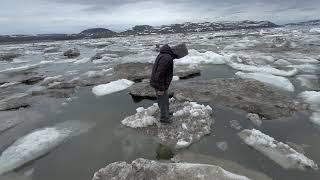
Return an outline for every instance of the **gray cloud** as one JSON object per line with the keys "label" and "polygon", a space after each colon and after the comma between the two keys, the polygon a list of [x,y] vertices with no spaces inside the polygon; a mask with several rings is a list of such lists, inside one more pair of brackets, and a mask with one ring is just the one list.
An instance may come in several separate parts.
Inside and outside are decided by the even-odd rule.
{"label": "gray cloud", "polygon": [[86,28],[95,27],[104,27],[116,30],[122,30],[137,24],[146,24],[155,25],[175,23],[189,21],[212,21],[235,20],[270,20],[280,24],[289,22],[316,19],[320,18],[319,16],[320,4],[319,0],[252,0],[172,0],[27,0],[12,0],[0,3],[0,34],[31,33],[47,33],[58,32],[74,33]]}

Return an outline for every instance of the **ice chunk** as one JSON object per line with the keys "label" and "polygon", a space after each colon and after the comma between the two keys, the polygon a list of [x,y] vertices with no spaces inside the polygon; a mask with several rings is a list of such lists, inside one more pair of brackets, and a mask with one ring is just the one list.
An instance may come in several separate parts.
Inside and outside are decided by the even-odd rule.
{"label": "ice chunk", "polygon": [[181,140],[177,140],[179,141],[177,142],[175,147],[176,149],[180,149],[185,148],[191,145],[192,141],[190,140],[191,141],[187,141],[180,139]]}
{"label": "ice chunk", "polygon": [[238,121],[236,120],[231,120],[230,123],[230,127],[236,130],[241,130],[242,128],[242,127]]}
{"label": "ice chunk", "polygon": [[275,76],[271,74],[263,73],[249,73],[237,72],[236,75],[237,76],[244,79],[254,79],[261,82],[271,86],[274,87],[284,90],[292,92],[294,91],[294,87],[293,85],[287,78],[279,76]]}
{"label": "ice chunk", "polygon": [[319,64],[319,61],[315,59],[311,58],[301,58],[297,59],[289,59],[290,62],[297,63],[304,63],[315,64]]}
{"label": "ice chunk", "polygon": [[134,84],[134,82],[126,79],[120,79],[120,80],[109,82],[111,83],[105,84],[104,84],[93,87],[92,92],[97,96],[102,96],[116,92],[118,92],[124,90],[128,88]]}
{"label": "ice chunk", "polygon": [[307,91],[300,93],[299,97],[300,96],[303,100],[304,99],[305,102],[310,104],[311,105],[311,109],[315,111],[320,111],[320,92],[318,91]]}
{"label": "ice chunk", "polygon": [[108,68],[110,69],[104,69],[97,71],[88,71],[87,73],[83,74],[89,78],[95,78],[104,76],[108,74],[109,73],[111,74],[113,72],[113,68]]}
{"label": "ice chunk", "polygon": [[311,90],[320,90],[320,82],[319,77],[318,77],[315,75],[309,75],[305,74],[307,75],[298,75],[297,78],[300,82],[302,84],[300,85],[307,88]]}
{"label": "ice chunk", "polygon": [[30,60],[25,60],[16,58],[14,59],[13,59],[12,63],[15,64],[20,64],[30,62]]}
{"label": "ice chunk", "polygon": [[313,33],[320,33],[320,28],[314,28],[310,29],[310,32]]}
{"label": "ice chunk", "polygon": [[301,64],[299,65],[290,65],[286,66],[289,67],[297,69],[301,72],[310,73],[315,73],[319,68],[317,65],[313,64]]}
{"label": "ice chunk", "polygon": [[265,155],[285,169],[295,169],[304,170],[311,169],[318,170],[318,167],[316,163],[297,151],[290,147],[286,144],[277,141],[273,138],[255,129],[251,130],[246,129],[239,133],[240,138],[248,145]]}
{"label": "ice chunk", "polygon": [[299,71],[295,68],[294,68],[291,70],[286,71],[284,70],[280,70],[270,66],[257,66],[249,65],[238,63],[237,63],[232,62],[227,64],[234,69],[240,70],[242,71],[257,72],[262,73],[266,73],[281,76],[293,76],[297,74],[298,72]]}
{"label": "ice chunk", "polygon": [[211,51],[208,51],[204,53],[201,53],[193,49],[189,51],[189,55],[185,56],[184,58],[178,59],[175,62],[175,64],[225,64],[226,60],[226,59],[227,58],[222,55],[215,53]]}
{"label": "ice chunk", "polygon": [[56,76],[51,77],[47,77],[42,81],[41,85],[48,85],[55,82],[60,82],[64,80],[63,76],[62,75],[58,75]]}
{"label": "ice chunk", "polygon": [[173,76],[172,81],[179,81],[180,80],[179,76]]}
{"label": "ice chunk", "polygon": [[138,179],[153,180],[217,180],[251,180],[245,176],[240,175],[227,171],[219,166],[204,164],[180,163],[168,163],[149,160],[140,158],[134,161],[130,164],[123,162],[115,162],[110,164],[106,167],[100,170],[94,174],[93,180],[134,180]]}
{"label": "ice chunk", "polygon": [[77,64],[81,64],[86,63],[90,61],[90,58],[84,58],[77,60],[73,63]]}
{"label": "ice chunk", "polygon": [[[174,117],[172,117],[173,123],[168,126],[161,125],[157,120],[157,116],[159,113],[159,108],[157,104],[155,104],[146,109],[141,107],[137,109],[137,113],[131,116],[125,118],[122,122],[123,125],[133,128],[142,128],[141,131],[156,137],[161,144],[173,147],[173,148],[178,149],[184,148],[189,146],[193,143],[197,141],[202,137],[210,133],[211,129],[211,125],[213,121],[211,117],[212,109],[210,106],[206,106],[198,104],[194,102],[178,102],[171,98],[170,101],[171,110],[175,111],[174,112]],[[196,116],[193,114],[197,114]]]}
{"label": "ice chunk", "polygon": [[258,114],[248,113],[246,117],[255,125],[258,127],[260,127],[262,123],[262,122]]}
{"label": "ice chunk", "polygon": [[8,82],[10,83],[5,83],[1,85],[0,84],[0,88],[5,88],[15,85],[20,84],[20,82]]}
{"label": "ice chunk", "polygon": [[145,109],[142,107],[140,107],[136,109],[137,113],[135,115],[125,118],[122,122],[123,125],[133,128],[140,128],[149,126],[153,125],[157,123],[157,120],[154,116],[153,118],[154,113],[158,110],[158,106],[159,105],[155,104],[150,107],[146,109]]}
{"label": "ice chunk", "polygon": [[275,60],[274,65],[283,66],[291,65],[291,63],[286,60],[282,59],[280,59],[276,61]]}
{"label": "ice chunk", "polygon": [[312,122],[320,127],[320,112],[314,112],[310,118],[311,122]]}
{"label": "ice chunk", "polygon": [[78,121],[66,121],[55,126],[51,127],[44,128],[33,132],[19,139],[10,146],[4,151],[2,153],[0,157],[0,175],[15,169],[25,164],[26,163],[36,159],[47,153],[62,143],[67,139],[73,136],[78,135],[87,131],[92,127],[92,124],[85,123]]}
{"label": "ice chunk", "polygon": [[0,71],[0,73],[4,73],[8,74],[15,73],[24,73],[40,67],[41,64],[35,64],[31,65],[27,65],[18,67],[10,68]]}
{"label": "ice chunk", "polygon": [[224,141],[222,142],[217,142],[216,145],[219,149],[223,151],[227,151],[228,149],[228,143]]}

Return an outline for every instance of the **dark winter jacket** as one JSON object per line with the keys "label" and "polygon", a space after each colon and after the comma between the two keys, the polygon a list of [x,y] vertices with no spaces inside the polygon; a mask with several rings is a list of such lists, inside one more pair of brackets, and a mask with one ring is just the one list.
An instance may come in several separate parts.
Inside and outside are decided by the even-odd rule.
{"label": "dark winter jacket", "polygon": [[154,64],[150,81],[150,85],[157,90],[162,91],[166,90],[168,89],[173,77],[173,61],[176,57],[176,56],[171,49],[169,45],[164,45],[164,46],[160,48],[160,53],[157,57]]}

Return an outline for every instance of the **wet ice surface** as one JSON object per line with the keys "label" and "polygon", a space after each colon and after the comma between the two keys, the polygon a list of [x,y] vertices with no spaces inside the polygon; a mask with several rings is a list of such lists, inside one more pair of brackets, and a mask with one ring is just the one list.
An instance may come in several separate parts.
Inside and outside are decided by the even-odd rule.
{"label": "wet ice surface", "polygon": [[[186,42],[190,49],[190,55],[181,60],[177,60],[175,64],[194,65],[200,65],[201,75],[193,79],[232,78],[236,77],[235,73],[239,71],[251,75],[258,73],[268,73],[267,80],[264,75],[262,80],[274,86],[288,90],[286,94],[293,97],[301,97],[300,93],[306,91],[319,91],[319,78],[320,42],[318,28],[296,29],[277,28],[264,30],[216,32],[209,33],[181,34],[156,36],[144,36],[89,40],[67,41],[29,44],[1,45],[0,52],[14,52],[22,55],[11,61],[0,61],[0,101],[15,94],[22,93],[32,94],[29,106],[9,111],[0,111],[0,152],[4,151],[17,140],[39,128],[52,127],[58,122],[63,122],[68,119],[75,119],[85,122],[93,122],[98,125],[90,131],[74,137],[56,147],[53,151],[15,171],[11,177],[36,180],[76,179],[83,180],[91,179],[94,172],[112,162],[125,160],[129,162],[138,158],[154,159],[159,158],[157,154],[158,144],[153,138],[130,129],[122,127],[121,122],[124,118],[136,113],[136,109],[140,107],[149,108],[154,102],[149,100],[145,100],[137,102],[133,101],[126,90],[98,97],[92,93],[93,86],[83,87],[86,83],[96,85],[105,84],[119,79],[108,78],[113,75],[111,69],[118,63],[137,62],[152,62],[157,55],[155,44]],[[186,151],[202,155],[213,156],[232,161],[250,169],[264,173],[274,179],[320,179],[319,171],[309,171],[285,170],[267,157],[244,144],[237,135],[240,129],[250,129],[255,128],[276,139],[281,142],[293,142],[300,145],[306,144],[305,155],[316,163],[320,164],[319,123],[319,112],[317,108],[319,103],[305,93],[306,103],[311,103],[311,109],[303,113],[298,113],[290,118],[271,121],[264,121],[259,128],[246,118],[247,113],[234,109],[212,106],[215,123],[212,127],[210,135],[191,145]],[[69,59],[63,56],[63,52],[76,47],[81,53],[79,57],[73,59]],[[221,146],[221,142],[227,142],[227,151],[222,151],[217,145]],[[35,169],[28,177],[23,174],[31,168]],[[283,79],[288,79],[294,87],[294,93],[288,82]],[[230,120],[236,128],[230,127]],[[41,77],[45,79],[39,80],[33,77]],[[100,77],[108,77],[102,81]],[[273,81],[274,76],[279,77]],[[20,103],[10,104],[15,106]],[[79,81],[84,83],[75,83]]]}

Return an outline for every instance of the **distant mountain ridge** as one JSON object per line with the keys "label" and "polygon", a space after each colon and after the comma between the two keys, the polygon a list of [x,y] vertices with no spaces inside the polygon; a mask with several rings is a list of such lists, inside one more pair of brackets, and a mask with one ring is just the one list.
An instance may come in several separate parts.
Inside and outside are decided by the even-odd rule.
{"label": "distant mountain ridge", "polygon": [[312,20],[308,21],[306,21],[295,23],[291,23],[285,25],[287,26],[307,26],[316,25],[320,25],[320,20]]}
{"label": "distant mountain ridge", "polygon": [[232,21],[212,22],[194,23],[188,22],[180,24],[176,24],[166,25],[155,27],[147,25],[139,25],[135,26],[130,30],[118,33],[108,29],[102,28],[93,28],[85,30],[77,34],[51,34],[29,35],[18,35],[4,36],[0,36],[0,43],[4,43],[31,42],[44,41],[67,40],[84,39],[103,38],[123,36],[134,35],[144,35],[159,34],[182,33],[204,32],[213,31],[228,30],[245,29],[266,28],[270,28],[279,27],[279,26],[269,21],[250,21]]}

